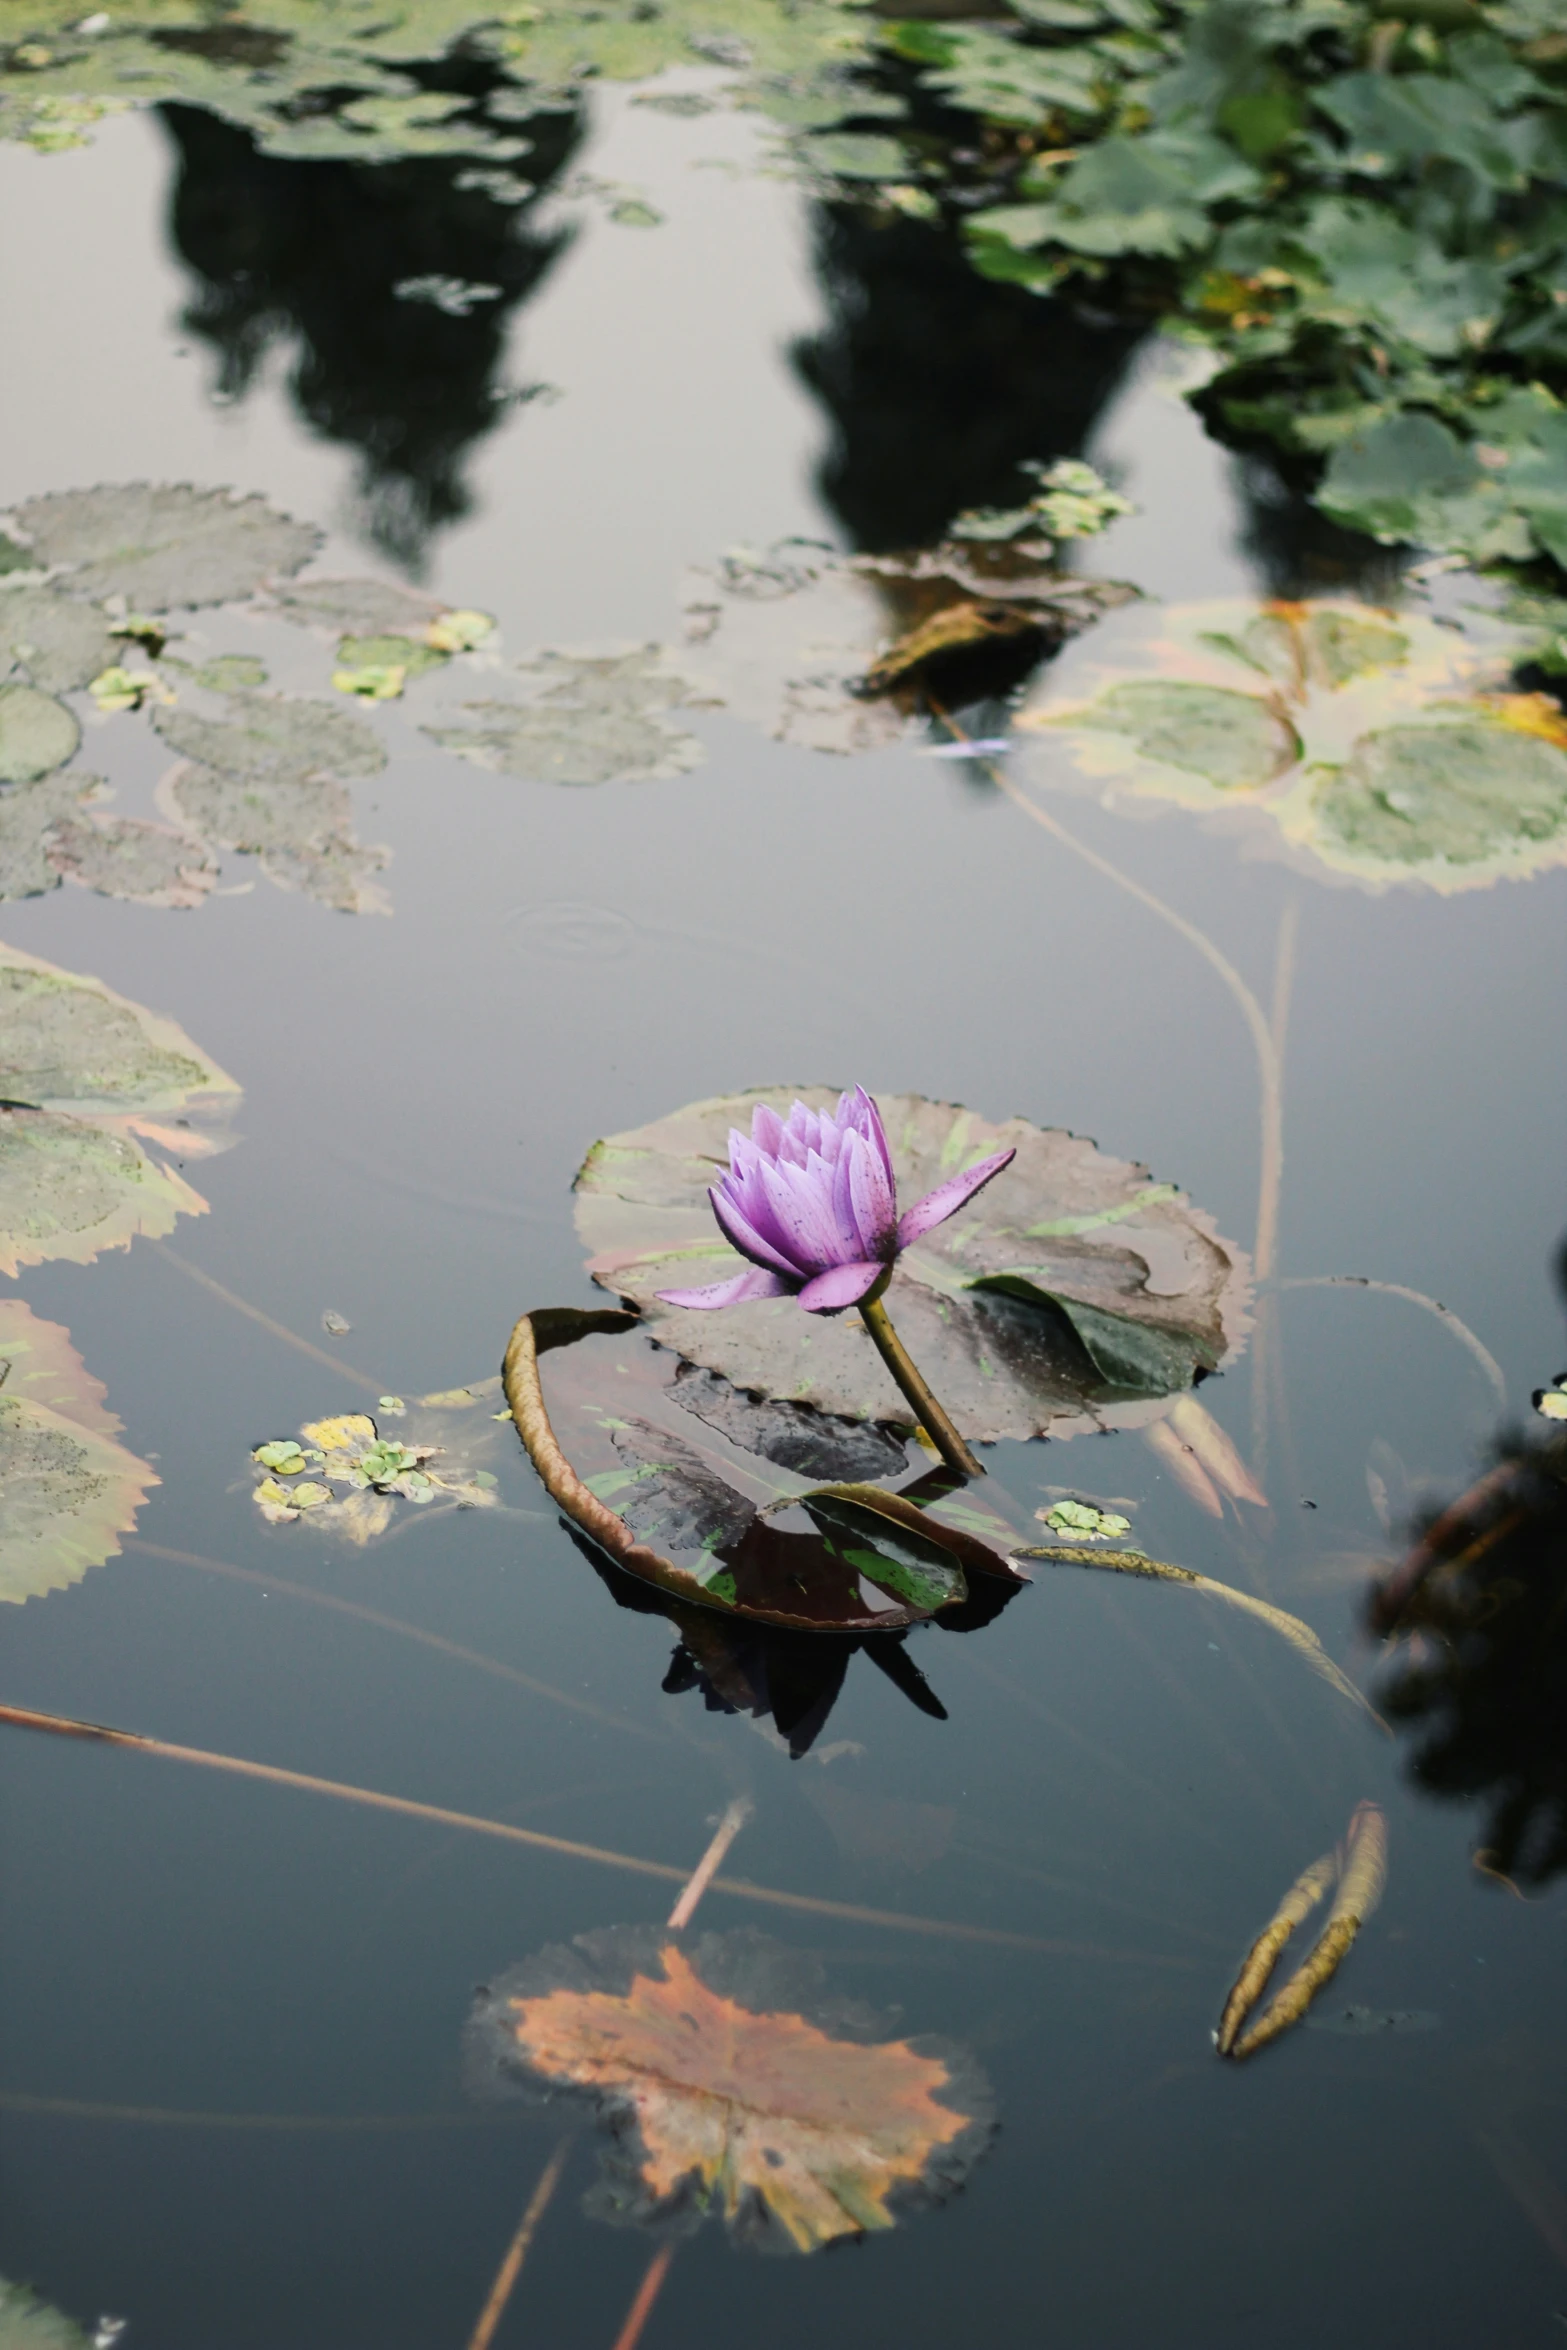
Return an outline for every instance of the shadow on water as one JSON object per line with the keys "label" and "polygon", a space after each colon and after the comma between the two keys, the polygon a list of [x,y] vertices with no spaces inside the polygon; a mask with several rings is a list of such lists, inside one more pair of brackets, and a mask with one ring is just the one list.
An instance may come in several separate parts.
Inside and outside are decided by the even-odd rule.
{"label": "shadow on water", "polygon": [[[1380,1696],[1383,1709],[1414,1743],[1411,1766],[1415,1785],[1438,1798],[1486,1805],[1486,1820],[1475,1863],[1487,1873],[1538,1888],[1567,1869],[1567,1426],[1548,1424],[1541,1436],[1504,1428],[1494,1443],[1492,1465],[1457,1500],[1428,1518],[1404,1560],[1371,1596],[1371,1621],[1404,1641]],[[1558,1280],[1567,1294],[1566,1248],[1558,1258]]]}
{"label": "shadow on water", "polygon": [[[360,451],[360,490],[369,538],[411,573],[421,572],[430,535],[462,518],[472,506],[463,474],[468,453],[526,393],[501,380],[512,313],[540,288],[570,233],[530,227],[531,207],[569,162],[583,130],[579,114],[544,112],[528,122],[527,180],[496,194],[502,173],[474,171],[471,157],[447,154],[378,164],[283,158],[261,153],[246,132],[196,108],[170,104],[160,110],[180,160],[170,219],[173,245],[200,282],[181,324],[215,351],[219,398],[243,399],[274,344],[294,347],[289,389],[300,414],[318,436]],[[397,291],[423,278],[486,291],[460,311]]]}
{"label": "shadow on water", "polygon": [[818,479],[821,492],[858,551],[878,553],[934,543],[960,510],[982,504],[1012,505],[1030,489],[1020,463],[1078,453],[1148,330],[1143,320],[1093,318],[1080,308],[979,277],[957,239],[908,220],[889,221],[862,205],[823,205],[815,217],[815,262],[832,318],[825,332],[795,347],[795,368],[832,418],[833,438]]}

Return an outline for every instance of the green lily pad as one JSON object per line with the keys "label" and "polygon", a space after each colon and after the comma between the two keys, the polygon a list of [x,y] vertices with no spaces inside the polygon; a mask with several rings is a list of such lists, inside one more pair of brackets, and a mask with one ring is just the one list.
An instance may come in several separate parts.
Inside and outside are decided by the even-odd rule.
{"label": "green lily pad", "polygon": [[0,945],[0,1096],[11,1102],[84,1115],[132,1112],[140,1116],[169,1117],[190,1112],[199,1100],[218,1105],[237,1100],[240,1088],[175,1024],[116,994],[100,983]]}
{"label": "green lily pad", "polygon": [[18,585],[0,592],[0,668],[18,667],[32,685],[51,695],[80,689],[118,660],[120,649],[105,618],[89,606],[48,587]]}
{"label": "green lily pad", "polygon": [[401,668],[407,680],[411,681],[428,671],[446,666],[451,656],[421,639],[395,633],[344,636],[338,647],[338,663],[345,669],[397,666]]}
{"label": "green lily pad", "polygon": [[128,1246],[133,1237],[166,1238],[181,1213],[203,1213],[207,1205],[175,1171],[152,1160],[127,1131],[40,1109],[0,1104],[0,1271],[14,1277],[23,1266],[58,1260],[85,1265],[107,1248]]}
{"label": "green lily pad", "polygon": [[[103,1407],[103,1388],[87,1374],[63,1327],[38,1320],[19,1298],[0,1298],[0,1544],[0,1601],[15,1603],[70,1585],[120,1551],[119,1536],[131,1530],[141,1503],[159,1478],[119,1444],[120,1422]],[[3,2288],[0,2288],[0,2344],[5,2341]]]}
{"label": "green lily pad", "polygon": [[0,685],[0,785],[33,782],[62,765],[75,754],[81,731],[74,715],[65,705],[29,684],[13,683]]}
{"label": "green lily pad", "polygon": [[[1247,1330],[1248,1260],[1175,1190],[1080,1138],[1015,1118],[997,1126],[962,1109],[908,1095],[880,1100],[904,1206],[965,1167],[1009,1144],[1018,1157],[968,1208],[901,1254],[887,1297],[888,1314],[932,1389],[971,1442],[1147,1421],[1168,1398],[1229,1358]],[[908,1426],[909,1413],[856,1315],[809,1316],[789,1297],[704,1313],[660,1303],[657,1291],[719,1280],[739,1263],[715,1226],[705,1192],[727,1164],[729,1128],[748,1129],[757,1102],[788,1110],[794,1091],[768,1089],[701,1103],[595,1145],[576,1178],[577,1226],[596,1282],[639,1306],[658,1342],[747,1390],[847,1417]],[[831,1105],[836,1090],[799,1089],[808,1106]]]}
{"label": "green lily pad", "polygon": [[25,2286],[0,2278],[0,2350],[92,2350],[92,2336]]}
{"label": "green lily pad", "polygon": [[674,673],[657,646],[643,646],[601,656],[545,649],[518,667],[531,698],[517,702],[491,700],[465,705],[466,726],[425,726],[433,740],[482,766],[537,781],[577,785],[661,779],[689,771],[703,762],[705,750],[698,740],[673,724],[666,713],[691,698],[687,681]]}
{"label": "green lily pad", "polygon": [[1550,697],[1504,691],[1512,666],[1532,650],[1528,630],[1479,617],[1467,635],[1409,610],[1393,613],[1347,601],[1296,604],[1234,601],[1162,607],[1146,605],[1116,616],[1068,650],[1020,714],[1018,744],[1031,744],[1033,771],[1054,782],[1069,767],[1106,785],[1107,797],[1170,801],[1270,840],[1309,870],[1355,878],[1375,889],[1413,881],[1446,893],[1567,862],[1567,721]]}
{"label": "green lily pad", "polygon": [[64,573],[63,584],[71,595],[93,600],[121,593],[134,609],[158,611],[230,601],[250,595],[267,580],[296,572],[316,551],[322,534],[277,512],[259,496],[239,497],[227,490],[134,483],[58,493],[28,501],[14,515],[37,560]]}

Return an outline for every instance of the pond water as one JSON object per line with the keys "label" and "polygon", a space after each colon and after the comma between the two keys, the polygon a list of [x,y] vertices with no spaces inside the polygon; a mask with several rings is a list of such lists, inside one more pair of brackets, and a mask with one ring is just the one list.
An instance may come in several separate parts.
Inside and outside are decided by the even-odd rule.
{"label": "pond water", "polygon": [[[840,754],[776,714],[779,670],[723,653],[759,600],[727,589],[785,538],[874,553],[933,543],[957,512],[1011,495],[1020,461],[1086,455],[1136,508],[1076,550],[1075,572],[1173,605],[1388,593],[1391,557],[1277,505],[1180,398],[1188,356],[1132,321],[985,283],[923,228],[813,197],[743,112],[647,106],[625,85],[531,124],[544,194],[519,213],[460,201],[450,158],[376,169],[267,155],[194,103],[111,116],[74,152],[0,145],[1,509],[106,482],[230,485],[324,534],[299,578],[376,578],[494,618],[496,635],[383,701],[334,694],[332,639],[270,596],[171,610],[167,704],[105,712],[76,685],[80,769],[114,784],[113,817],[168,822],[178,720],[219,710],[192,670],[237,655],[373,731],[386,764],[349,777],[354,838],[390,853],[346,888],[217,843],[217,887],[185,909],[63,885],[4,904],[0,940],[169,1020],[244,1091],[220,1155],[163,1154],[207,1205],[84,1262],[39,1245],[8,1287],[69,1341],[155,1479],[106,1562],[0,1612],[4,1702],[541,1833],[554,1847],[15,1727],[5,1732],[0,2025],[0,2269],[82,2323],[123,2315],[131,2350],[461,2350],[555,2149],[565,2164],[498,2323],[497,2343],[749,2342],[1184,2344],[1545,2344],[1567,2320],[1567,2088],[1560,1881],[1476,1867],[1519,1771],[1480,1764],[1442,1801],[1413,1772],[1422,1730],[1387,1729],[1265,1620],[1186,1587],[1042,1558],[1002,1612],[848,1650],[829,1634],[716,1650],[572,1535],[486,1387],[525,1309],[613,1304],[587,1275],[571,1182],[593,1142],[749,1087],[867,1086],[1087,1137],[1201,1209],[1248,1292],[1184,1422],[1143,1400],[1067,1433],[987,1444],[985,1497],[1030,1547],[1062,1498],[1120,1513],[1143,1551],[1285,1610],[1374,1701],[1387,1671],[1364,1610],[1423,1502],[1459,1494],[1562,1364],[1564,870],[1463,889],[1367,883],[1261,816],[1251,829],[1076,761],[1044,727],[992,760],[939,757],[956,727],[914,721]],[[463,2040],[476,1985],[597,1929],[659,1925],[729,1802],[754,1805],[689,1936],[763,1933],[890,2039],[957,2043],[951,2101],[975,2123],[959,2192],[806,2257],[759,2260],[715,2220],[668,2239],[586,2208],[607,2140],[577,2101],[475,2097]],[[1304,2026],[1246,2064],[1220,2063],[1211,2039],[1235,1971],[1285,1889],[1369,1801],[1386,1819],[1387,1890]],[[422,728],[461,733],[535,648],[667,647],[691,694],[614,710],[670,754],[647,779],[550,780],[597,723],[578,695],[528,776],[460,757]],[[468,1385],[484,1391],[433,1439],[486,1480],[465,1510],[392,1500],[383,1530],[255,1507],[253,1448],[345,1412],[414,1430],[391,1406]],[[1136,655],[1128,606],[1034,675],[1027,706],[1048,716]],[[627,1375],[621,1339],[544,1362],[546,1400]],[[1526,1741],[1525,1791],[1557,1800],[1560,1716]],[[1246,997],[1280,1073],[1273,1168]],[[419,278],[490,288],[461,312],[390,289]],[[705,100],[723,77],[698,65],[656,91]],[[975,736],[1007,725],[996,695],[957,713]]]}

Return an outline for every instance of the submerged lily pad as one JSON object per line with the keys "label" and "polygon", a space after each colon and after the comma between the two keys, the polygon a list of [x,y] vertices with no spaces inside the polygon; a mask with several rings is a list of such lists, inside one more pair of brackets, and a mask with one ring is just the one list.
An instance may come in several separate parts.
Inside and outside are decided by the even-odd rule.
{"label": "submerged lily pad", "polygon": [[641,646],[602,655],[545,649],[516,669],[530,697],[519,701],[489,700],[465,705],[466,726],[427,725],[424,730],[439,744],[488,768],[534,780],[576,785],[661,779],[690,771],[706,757],[701,742],[672,723],[666,713],[691,699],[689,682],[672,671],[658,646]]}
{"label": "submerged lily pad", "polygon": [[120,649],[106,619],[90,607],[52,588],[19,585],[0,592],[0,669],[18,666],[32,685],[54,695],[82,688],[117,660]]}
{"label": "submerged lily pad", "polygon": [[335,636],[396,633],[400,636],[418,636],[442,614],[445,609],[438,600],[401,585],[372,578],[328,578],[294,582],[278,596],[284,616],[299,623],[330,629]]}
{"label": "submerged lily pad", "polygon": [[[968,1208],[901,1254],[887,1297],[888,1313],[917,1364],[967,1439],[977,1442],[1140,1422],[1232,1354],[1248,1327],[1249,1263],[1172,1185],[1155,1183],[1144,1168],[1103,1155],[1090,1141],[1014,1118],[998,1126],[957,1107],[906,1094],[880,1100],[904,1204],[1002,1147],[1018,1155]],[[657,1291],[717,1280],[739,1263],[715,1225],[706,1192],[727,1164],[729,1128],[748,1129],[757,1102],[787,1110],[796,1093],[775,1088],[694,1104],[652,1124],[596,1143],[576,1178],[577,1224],[595,1281],[639,1306],[660,1343],[744,1388],[858,1419],[908,1424],[908,1411],[855,1313],[832,1318],[805,1314],[791,1297],[701,1313],[660,1303]],[[834,1089],[799,1089],[809,1107],[830,1107]]]}
{"label": "submerged lily pad", "polygon": [[967,2054],[945,2042],[890,2038],[888,2026],[862,2009],[823,2004],[820,1966],[747,1929],[680,1943],[656,1928],[602,1928],[512,1969],[480,1992],[466,2034],[468,2084],[481,2095],[577,2091],[595,2102],[610,2133],[601,2183],[587,2208],[619,2224],[697,2226],[708,2213],[724,2220],[737,2242],[807,2254],[827,2243],[895,2226],[899,2199],[934,2200],[954,2190],[989,2143],[993,2109],[986,2084]]}
{"label": "submerged lily pad", "polygon": [[1104,781],[1109,795],[1163,800],[1265,831],[1309,868],[1351,876],[1377,889],[1409,880],[1449,893],[1567,862],[1567,719],[1550,697],[1500,691],[1525,642],[1493,624],[1468,636],[1413,612],[1394,613],[1345,601],[1302,603],[1234,601],[1139,609],[1108,622],[1065,655],[1018,721],[1047,777],[1060,775],[1063,750],[1078,772]]}
{"label": "submerged lily pad", "polygon": [[28,783],[50,773],[73,756],[80,740],[80,729],[74,714],[62,703],[27,683],[0,684],[0,784]]}
{"label": "submerged lily pad", "polygon": [[70,594],[91,600],[122,593],[134,609],[155,610],[213,604],[248,596],[267,580],[297,571],[318,549],[321,533],[279,513],[257,494],[241,498],[228,490],[136,483],[57,493],[32,500],[15,510],[15,520],[38,562],[61,570]]}
{"label": "submerged lily pad", "polygon": [[262,783],[326,773],[347,779],[377,774],[386,764],[386,750],[373,729],[338,703],[257,694],[231,695],[226,716],[210,719],[184,707],[159,709],[153,716],[156,729],[171,748],[190,759],[237,780]]}
{"label": "submerged lily pad", "polygon": [[[120,1422],[104,1408],[102,1386],[87,1374],[63,1327],[38,1320],[19,1298],[0,1299],[0,1601],[15,1603],[67,1586],[120,1551],[118,1537],[131,1529],[142,1501],[159,1478],[119,1444]],[[0,2340],[6,2339],[0,2301]]]}

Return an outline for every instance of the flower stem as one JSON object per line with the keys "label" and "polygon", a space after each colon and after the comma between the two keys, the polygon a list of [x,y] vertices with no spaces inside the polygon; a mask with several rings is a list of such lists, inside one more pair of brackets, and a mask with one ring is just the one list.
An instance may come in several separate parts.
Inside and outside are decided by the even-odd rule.
{"label": "flower stem", "polygon": [[947,1465],[962,1476],[971,1477],[985,1474],[984,1466],[972,1452],[926,1384],[895,1331],[879,1296],[871,1295],[860,1302],[861,1317],[894,1381],[916,1414],[918,1421]]}

